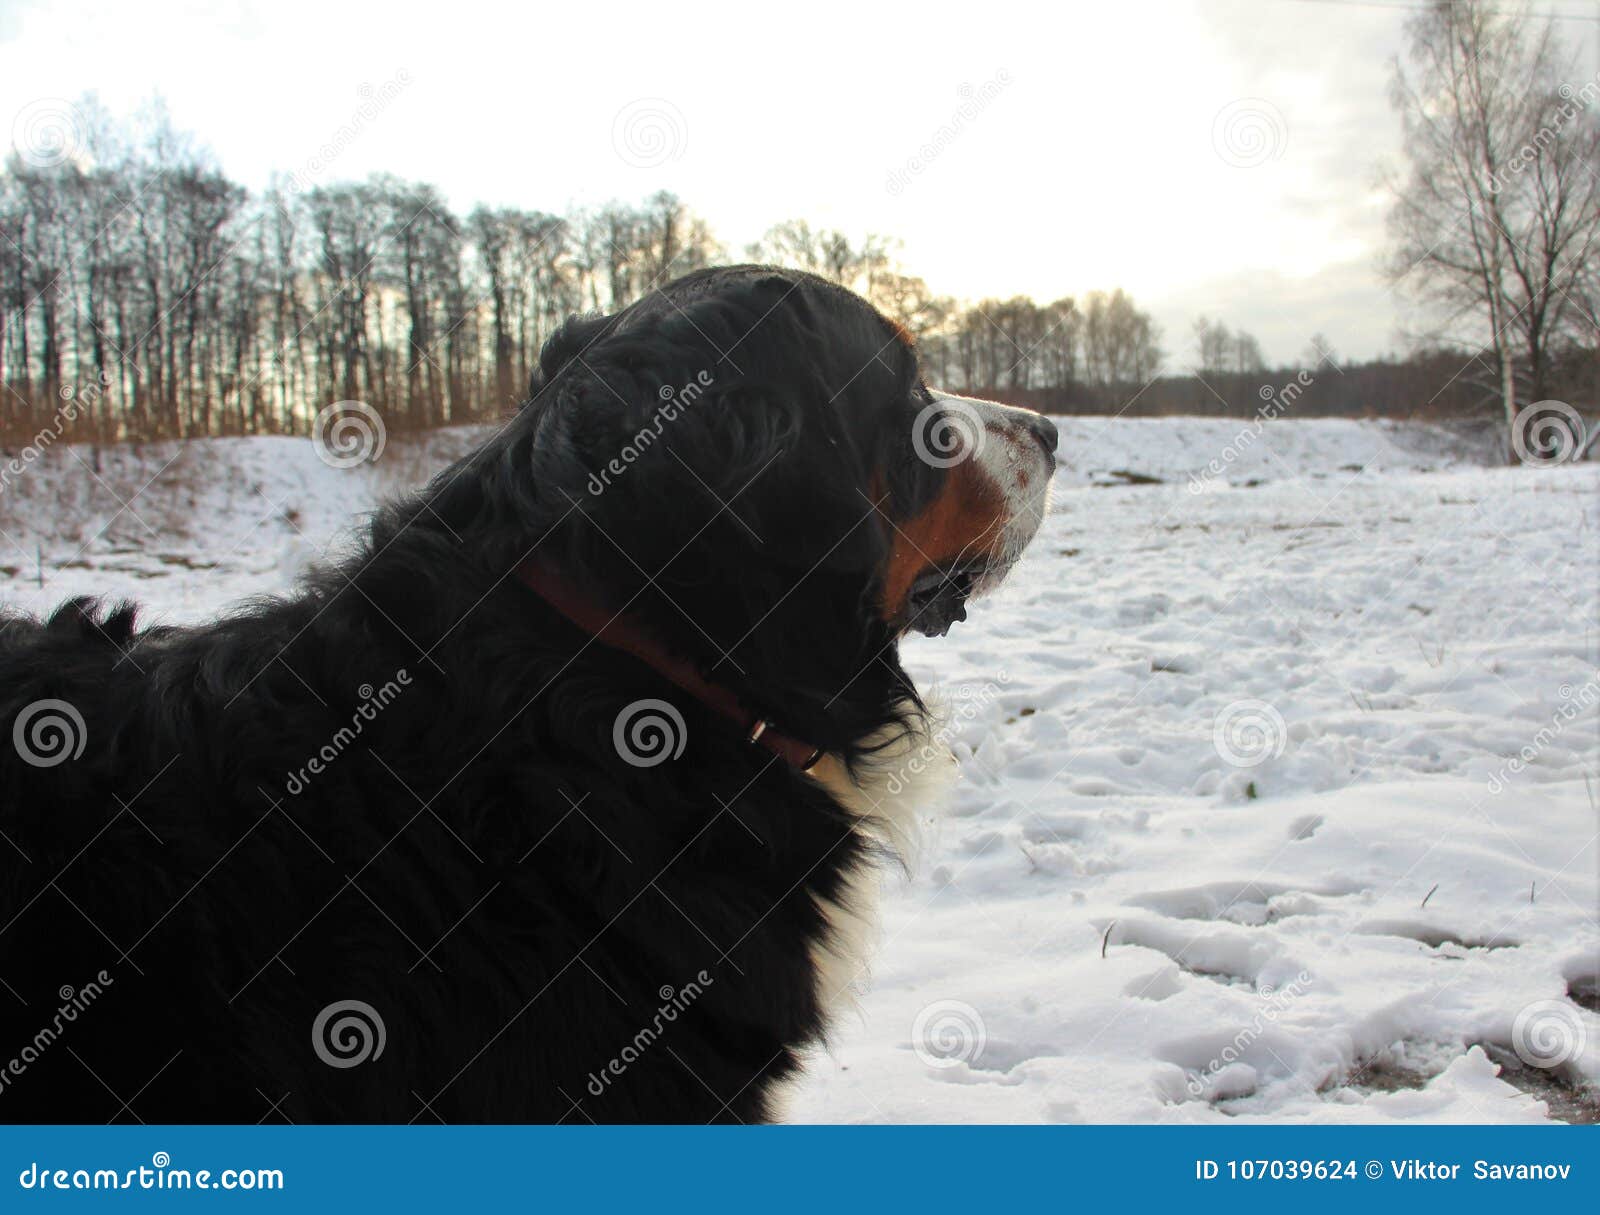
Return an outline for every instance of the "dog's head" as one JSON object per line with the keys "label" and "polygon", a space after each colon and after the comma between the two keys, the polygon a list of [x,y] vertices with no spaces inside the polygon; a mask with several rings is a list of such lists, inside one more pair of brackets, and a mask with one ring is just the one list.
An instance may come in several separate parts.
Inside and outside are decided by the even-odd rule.
{"label": "dog's head", "polygon": [[824,746],[846,746],[889,705],[914,694],[899,665],[895,642],[908,629],[937,635],[965,616],[965,600],[1004,579],[1040,524],[1054,467],[1055,427],[1032,412],[943,394],[925,385],[910,336],[856,295],[810,274],[744,265],[689,274],[615,315],[572,320],[546,343],[528,403],[502,445],[493,476],[519,503],[524,547],[534,544],[607,601],[644,619],[664,643],[698,661],[714,677]]}

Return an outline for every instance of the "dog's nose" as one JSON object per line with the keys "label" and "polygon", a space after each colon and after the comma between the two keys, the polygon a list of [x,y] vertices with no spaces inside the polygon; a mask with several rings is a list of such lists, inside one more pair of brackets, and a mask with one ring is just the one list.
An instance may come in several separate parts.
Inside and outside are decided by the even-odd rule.
{"label": "dog's nose", "polygon": [[1040,444],[1053,463],[1059,440],[1059,431],[1055,424],[1042,414],[1032,414],[1028,420],[1028,429]]}

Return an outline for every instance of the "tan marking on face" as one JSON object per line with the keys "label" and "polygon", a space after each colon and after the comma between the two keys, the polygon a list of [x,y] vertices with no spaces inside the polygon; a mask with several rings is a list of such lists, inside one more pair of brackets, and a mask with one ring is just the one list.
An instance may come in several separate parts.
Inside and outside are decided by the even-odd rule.
{"label": "tan marking on face", "polygon": [[882,618],[891,623],[902,618],[911,586],[922,573],[956,560],[981,559],[995,555],[1003,547],[1006,517],[1006,496],[972,459],[950,467],[938,496],[915,518],[894,521],[891,551],[883,583]]}

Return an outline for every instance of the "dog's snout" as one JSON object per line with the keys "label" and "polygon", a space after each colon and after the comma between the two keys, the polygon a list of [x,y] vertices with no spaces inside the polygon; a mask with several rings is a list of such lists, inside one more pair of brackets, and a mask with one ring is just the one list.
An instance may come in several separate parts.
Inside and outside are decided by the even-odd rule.
{"label": "dog's snout", "polygon": [[1053,464],[1059,441],[1059,431],[1055,424],[1048,418],[1040,414],[1033,414],[1028,420],[1027,426],[1030,432],[1039,443]]}

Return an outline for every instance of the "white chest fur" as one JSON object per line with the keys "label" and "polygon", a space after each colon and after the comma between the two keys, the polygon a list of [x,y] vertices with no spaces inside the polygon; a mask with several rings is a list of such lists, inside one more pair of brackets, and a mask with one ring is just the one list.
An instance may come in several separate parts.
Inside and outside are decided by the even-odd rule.
{"label": "white chest fur", "polygon": [[[867,978],[868,959],[879,932],[878,899],[881,884],[887,877],[884,863],[897,861],[908,870],[914,865],[922,818],[942,808],[959,773],[944,732],[920,712],[911,721],[911,728],[886,731],[882,739],[867,739],[867,747],[886,742],[853,776],[833,756],[825,756],[810,773],[855,820],[851,828],[867,836],[877,846],[878,858],[869,858],[847,874],[838,900],[814,896],[826,922],[823,937],[810,948],[819,1003],[828,1022],[853,1005]],[[782,1122],[797,1076],[769,1093],[769,1118]]]}
{"label": "white chest fur", "polygon": [[[883,740],[869,738],[868,745],[887,740],[853,776],[828,756],[814,770],[814,776],[856,821],[855,828],[876,843],[884,857],[910,868],[915,862],[921,817],[942,808],[959,772],[943,736],[928,717],[918,713],[910,730],[887,731]],[[827,922],[826,936],[812,948],[820,1002],[829,1016],[851,1003],[866,975],[867,960],[878,930],[877,899],[884,866],[868,862],[849,873],[839,900],[817,899]]]}

